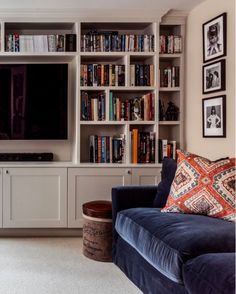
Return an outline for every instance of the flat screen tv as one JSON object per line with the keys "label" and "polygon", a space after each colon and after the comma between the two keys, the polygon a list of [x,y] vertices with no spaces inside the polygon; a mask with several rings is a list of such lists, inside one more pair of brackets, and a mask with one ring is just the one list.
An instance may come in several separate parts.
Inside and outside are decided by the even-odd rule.
{"label": "flat screen tv", "polygon": [[68,64],[48,64],[0,64],[0,140],[66,140],[68,136]]}

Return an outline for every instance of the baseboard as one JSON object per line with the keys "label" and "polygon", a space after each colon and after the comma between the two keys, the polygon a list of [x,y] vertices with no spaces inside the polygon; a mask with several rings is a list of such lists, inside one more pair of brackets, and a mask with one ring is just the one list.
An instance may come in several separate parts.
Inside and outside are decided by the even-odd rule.
{"label": "baseboard", "polygon": [[82,229],[39,229],[35,228],[37,229],[0,229],[0,237],[82,237]]}

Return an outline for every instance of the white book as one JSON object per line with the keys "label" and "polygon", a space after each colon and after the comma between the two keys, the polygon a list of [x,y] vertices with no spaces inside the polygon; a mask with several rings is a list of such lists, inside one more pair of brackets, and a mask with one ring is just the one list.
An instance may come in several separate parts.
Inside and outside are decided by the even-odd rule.
{"label": "white book", "polygon": [[98,121],[98,100],[97,98],[93,98],[92,97],[91,102],[93,105],[92,107],[93,111],[93,119],[94,121]]}
{"label": "white book", "polygon": [[24,43],[24,48],[25,50],[23,51],[28,52],[34,52],[33,37],[32,35],[24,35],[24,39],[23,37]]}
{"label": "white book", "polygon": [[48,52],[56,52],[56,36],[54,35],[49,35],[47,36],[48,42]]}
{"label": "white book", "polygon": [[149,38],[147,34],[145,34],[144,37],[144,52],[149,52]]}
{"label": "white book", "polygon": [[135,64],[131,64],[130,67],[130,86],[135,86]]}
{"label": "white book", "polygon": [[48,40],[47,35],[43,35],[43,52],[48,52]]}
{"label": "white book", "polygon": [[168,155],[168,150],[167,152],[168,149],[167,144],[168,146],[168,142],[167,139],[162,139],[162,158],[169,156]]}
{"label": "white book", "polygon": [[25,36],[23,35],[19,35],[19,48],[20,52],[25,52],[26,51],[25,46],[25,40],[24,42]]}

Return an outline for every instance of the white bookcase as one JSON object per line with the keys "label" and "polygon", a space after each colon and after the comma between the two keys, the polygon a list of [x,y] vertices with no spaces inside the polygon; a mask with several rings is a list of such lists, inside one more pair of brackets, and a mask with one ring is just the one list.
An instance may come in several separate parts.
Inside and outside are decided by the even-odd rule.
{"label": "white bookcase", "polygon": [[[63,221],[55,223],[55,227],[65,227],[66,216],[68,220],[68,227],[81,227],[82,222],[81,209],[81,203],[97,199],[95,186],[90,189],[87,196],[87,187],[82,185],[82,180],[87,183],[99,182],[102,174],[99,198],[104,194],[103,199],[110,199],[110,189],[109,180],[113,185],[142,184],[157,184],[160,178],[160,168],[159,139],[166,139],[170,141],[176,141],[177,147],[184,147],[184,62],[185,14],[171,12],[163,17],[150,18],[108,17],[91,17],[72,15],[67,16],[42,14],[37,17],[1,16],[0,21],[0,63],[65,63],[69,64],[68,83],[68,140],[0,140],[0,152],[54,152],[55,161],[51,163],[0,163],[2,170],[9,167],[18,168],[44,168],[45,170],[53,168],[63,169],[63,181],[67,182],[64,168],[67,169],[68,179],[67,200],[62,200],[69,205],[68,210],[63,212]],[[38,36],[63,35],[66,34],[76,34],[76,46],[75,51],[46,52],[43,46],[37,46],[38,50],[26,46],[23,51],[15,52],[9,52],[9,35],[30,36],[31,40]],[[124,154],[122,162],[118,163],[106,158],[105,162],[91,162],[90,141],[92,136],[120,137],[121,133],[124,140],[122,150]],[[134,161],[134,151],[132,145],[132,136],[136,128],[139,132],[155,134],[152,157],[145,155],[141,160]],[[177,34],[182,36],[182,53],[165,54],[159,54],[159,34]],[[81,82],[81,74],[90,64],[98,66],[104,72],[105,65],[110,65],[111,71],[108,75],[113,82],[106,83],[107,76],[103,76],[103,81],[89,85]],[[96,120],[83,118],[84,104],[82,103],[84,92],[90,99],[103,95],[103,118],[98,121],[98,114],[95,113]],[[166,66],[179,66],[179,87],[160,87],[160,69]],[[178,120],[160,120],[159,98],[163,101],[165,107],[170,100],[179,108]],[[139,100],[139,114],[140,120],[133,120],[134,114],[129,109],[131,101]],[[143,145],[137,149],[137,153],[144,148],[150,148],[150,141],[144,136],[141,140]],[[122,37],[114,37],[114,49],[108,49],[104,44],[115,34]],[[132,47],[124,46],[122,50],[114,50],[115,46],[126,40]],[[85,45],[86,41],[84,36],[88,34],[98,36],[91,38],[87,51]],[[8,200],[4,189],[0,189],[0,208],[2,204],[1,198]],[[111,95],[118,106],[112,107],[114,116],[111,116]],[[14,223],[4,214],[3,219],[14,228]],[[43,221],[43,228],[54,226],[52,222]],[[24,227],[35,227],[33,222],[24,222]],[[7,184],[0,172],[0,181],[5,188]],[[28,196],[35,191],[33,185]],[[92,47],[91,43],[93,38],[96,45]],[[114,76],[121,70],[118,79]],[[152,98],[144,98],[142,103],[140,98],[148,96]],[[142,74],[140,80],[136,71]],[[134,86],[134,79],[133,74],[137,74]],[[125,106],[126,114],[121,110]],[[143,39],[135,36],[144,35]],[[19,216],[24,212],[18,211]],[[3,215],[6,210],[3,206]],[[120,74],[124,71],[124,77]],[[46,207],[48,205],[44,198]],[[56,170],[56,174],[61,172]]]}

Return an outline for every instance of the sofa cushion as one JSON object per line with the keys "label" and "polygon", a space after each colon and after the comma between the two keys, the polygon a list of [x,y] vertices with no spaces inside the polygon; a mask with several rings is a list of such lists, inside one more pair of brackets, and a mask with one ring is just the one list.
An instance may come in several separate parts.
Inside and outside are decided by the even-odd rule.
{"label": "sofa cushion", "polygon": [[162,165],[161,177],[161,181],[158,185],[157,188],[157,192],[156,196],[154,200],[153,206],[156,207],[160,208],[165,206],[167,199],[168,196],[170,191],[171,185],[173,181],[177,167],[177,164],[175,160],[170,158],[165,157],[163,160]]}
{"label": "sofa cushion", "polygon": [[121,237],[132,246],[152,265],[165,276],[178,283],[182,283],[182,265],[188,260],[204,253],[223,252],[234,252],[234,223],[214,218],[198,215],[192,215],[173,213],[161,213],[159,208],[133,208],[121,211],[117,215],[116,224],[115,229]]}
{"label": "sofa cushion", "polygon": [[205,293],[220,294],[224,293],[231,294],[235,293],[235,253],[216,253],[214,254],[205,254],[191,260],[186,263],[183,267],[183,278],[185,286],[189,293],[194,294]]}
{"label": "sofa cushion", "polygon": [[202,214],[218,218],[222,218],[231,221],[235,221],[235,158],[230,159],[228,158],[219,160],[213,162],[205,158],[189,153],[178,150],[178,164],[174,179],[172,183],[166,206],[163,208],[162,212],[174,212],[187,213]]}

